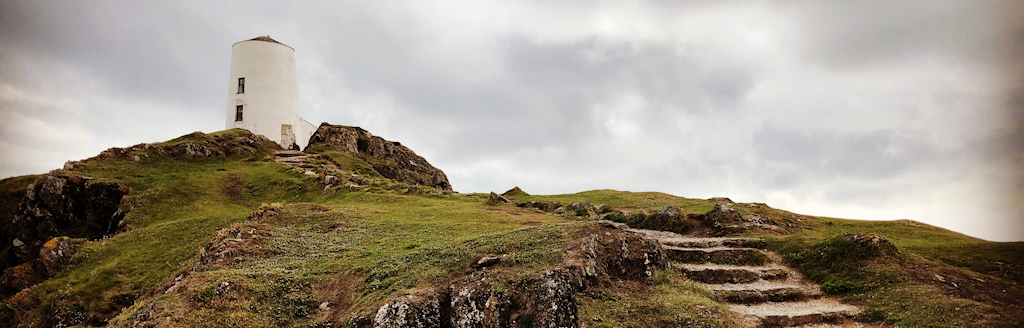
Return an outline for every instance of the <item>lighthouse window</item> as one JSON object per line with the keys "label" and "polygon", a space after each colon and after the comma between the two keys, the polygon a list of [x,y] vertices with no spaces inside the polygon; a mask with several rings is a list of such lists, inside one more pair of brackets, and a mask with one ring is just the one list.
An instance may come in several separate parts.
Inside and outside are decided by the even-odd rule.
{"label": "lighthouse window", "polygon": [[237,93],[241,94],[245,92],[244,91],[245,78],[239,78],[238,81],[238,89]]}
{"label": "lighthouse window", "polygon": [[244,120],[243,119],[243,105],[237,105],[236,108],[235,122]]}

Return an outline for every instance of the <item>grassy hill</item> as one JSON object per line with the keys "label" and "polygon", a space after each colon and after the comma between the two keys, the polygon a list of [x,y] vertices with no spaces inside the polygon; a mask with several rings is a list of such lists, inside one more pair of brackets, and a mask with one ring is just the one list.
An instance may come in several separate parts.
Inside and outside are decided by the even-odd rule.
{"label": "grassy hill", "polygon": [[[491,200],[485,194],[462,194],[392,181],[374,173],[371,165],[351,155],[335,151],[312,155],[311,162],[328,163],[344,172],[361,174],[367,180],[363,184],[327,185],[321,176],[307,175],[273,161],[273,144],[250,144],[251,134],[238,129],[209,134],[196,133],[166,142],[117,150],[71,165],[64,174],[123,184],[132,191],[122,203],[130,206],[116,235],[84,242],[62,270],[29,289],[7,293],[0,309],[0,326],[47,327],[57,326],[262,327],[332,327],[369,325],[379,307],[400,297],[422,295],[480,277],[494,293],[513,295],[536,283],[530,280],[568,262],[575,244],[601,228],[591,215],[558,214]],[[989,242],[912,221],[864,221],[805,216],[755,204],[729,204],[740,215],[756,214],[780,229],[719,229],[728,235],[753,236],[823,286],[823,290],[866,307],[864,320],[906,327],[1017,326],[1024,324],[1024,243]],[[658,270],[648,280],[603,275],[576,299],[581,324],[596,327],[729,327],[738,325],[718,298],[672,270]],[[639,193],[597,190],[573,194],[543,196],[518,193],[507,196],[514,203],[537,202],[606,204],[605,218],[655,228],[675,229],[679,222],[637,218],[636,213],[656,213],[667,205],[680,210],[679,220],[693,220],[721,208],[722,201],[691,199],[655,192]],[[36,175],[0,180],[0,215],[10,217]],[[530,325],[538,308],[521,308],[509,320],[519,325]],[[500,258],[500,265],[481,272],[472,265],[485,256]],[[843,236],[862,231],[881,238],[861,244]]]}

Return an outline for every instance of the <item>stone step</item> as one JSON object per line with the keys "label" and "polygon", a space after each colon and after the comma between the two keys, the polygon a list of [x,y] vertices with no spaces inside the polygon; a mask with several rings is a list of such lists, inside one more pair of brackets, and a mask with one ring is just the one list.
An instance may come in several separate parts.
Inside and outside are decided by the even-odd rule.
{"label": "stone step", "polygon": [[731,247],[755,247],[757,239],[751,238],[725,237],[690,237],[671,232],[643,229],[628,228],[627,231],[639,233],[653,239],[657,240],[664,245],[669,246],[692,248],[701,248],[726,246]]}
{"label": "stone step", "polygon": [[307,165],[307,163],[304,158],[300,159],[286,158],[284,159],[275,159],[275,162],[282,164],[289,165]]}
{"label": "stone step", "polygon": [[295,157],[287,157],[275,158],[275,161],[280,163],[289,162],[304,162],[307,160],[308,156],[297,156]]}
{"label": "stone step", "polygon": [[801,328],[891,328],[891,326],[881,322],[867,323],[850,320],[837,320],[837,321],[825,323],[811,323],[802,325],[794,326]]}
{"label": "stone step", "polygon": [[671,239],[659,240],[663,245],[690,248],[701,248],[724,247],[757,248],[757,244],[756,239],[746,238],[675,238]]}
{"label": "stone step", "polygon": [[852,318],[861,312],[858,308],[852,305],[842,303],[834,299],[828,298],[820,298],[808,300],[789,302],[769,302],[749,305],[745,304],[729,304],[730,310],[735,313],[760,319],[763,326],[774,327],[803,325],[813,323],[819,323],[838,322]]}
{"label": "stone step", "polygon": [[771,259],[759,250],[752,248],[717,247],[699,248],[689,248],[670,246],[665,246],[669,259],[683,263],[709,263],[735,265],[763,265],[771,262]]}
{"label": "stone step", "polygon": [[678,264],[674,264],[673,268],[687,276],[690,279],[700,282],[713,284],[732,283],[747,283],[762,280],[783,280],[791,276],[790,272],[783,267],[779,266],[768,267],[760,266],[741,266],[714,264],[707,263],[701,264],[691,264],[682,263]]}
{"label": "stone step", "polygon": [[778,288],[759,290],[726,290],[714,291],[713,294],[723,301],[736,304],[751,304],[769,302],[786,302],[821,298],[823,294],[800,287],[783,287]]}
{"label": "stone step", "polygon": [[301,151],[289,150],[275,150],[273,154],[277,157],[287,157],[304,156],[308,155],[308,154]]}

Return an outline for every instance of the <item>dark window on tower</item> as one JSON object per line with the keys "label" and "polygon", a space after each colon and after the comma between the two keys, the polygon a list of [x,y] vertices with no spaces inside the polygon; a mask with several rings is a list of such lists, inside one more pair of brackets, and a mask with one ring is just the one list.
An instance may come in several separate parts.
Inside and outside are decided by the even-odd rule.
{"label": "dark window on tower", "polygon": [[235,122],[244,120],[243,119],[243,105],[237,105],[236,108]]}
{"label": "dark window on tower", "polygon": [[245,78],[239,78],[238,81],[238,89],[237,93],[241,94],[245,92],[244,91]]}

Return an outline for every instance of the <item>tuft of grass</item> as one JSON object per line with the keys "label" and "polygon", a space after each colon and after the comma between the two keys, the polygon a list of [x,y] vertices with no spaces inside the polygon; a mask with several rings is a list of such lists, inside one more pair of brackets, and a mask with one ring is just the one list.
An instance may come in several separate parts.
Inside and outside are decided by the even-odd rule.
{"label": "tuft of grass", "polygon": [[588,291],[581,299],[580,320],[588,326],[594,327],[739,327],[730,317],[727,308],[723,305],[714,301],[709,292],[683,277],[679,273],[668,271],[659,271],[652,278],[653,286],[628,282],[621,282],[615,285],[598,287]]}

